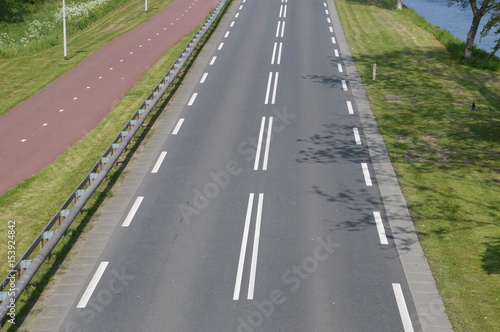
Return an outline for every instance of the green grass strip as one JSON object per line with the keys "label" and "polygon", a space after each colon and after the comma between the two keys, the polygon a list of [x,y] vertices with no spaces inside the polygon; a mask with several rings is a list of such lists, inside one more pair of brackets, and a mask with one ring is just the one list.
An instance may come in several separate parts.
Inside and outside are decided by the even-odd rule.
{"label": "green grass strip", "polygon": [[[422,27],[422,19],[409,9],[401,11],[389,9],[395,7],[395,2],[389,6],[381,0],[336,0],[342,22],[357,66],[366,88],[373,109],[409,206],[418,235],[425,252],[455,331],[500,331],[500,189],[500,73],[464,65],[432,34]],[[377,63],[377,79],[372,81],[372,65]],[[470,110],[473,102],[477,105],[475,110]]]}

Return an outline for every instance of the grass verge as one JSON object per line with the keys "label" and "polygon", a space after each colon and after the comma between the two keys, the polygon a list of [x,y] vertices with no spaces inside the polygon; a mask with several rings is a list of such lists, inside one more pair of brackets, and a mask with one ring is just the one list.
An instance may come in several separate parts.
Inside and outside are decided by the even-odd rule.
{"label": "grass verge", "polygon": [[[408,203],[418,235],[446,306],[447,312],[456,331],[500,331],[500,226],[500,88],[500,73],[464,65],[431,33],[422,28],[414,12],[408,8],[401,11],[388,9],[386,0],[336,0],[340,15],[354,59],[362,78],[400,183]],[[377,63],[377,80],[372,81],[372,65]],[[473,102],[477,105],[475,110],[470,110]]]}

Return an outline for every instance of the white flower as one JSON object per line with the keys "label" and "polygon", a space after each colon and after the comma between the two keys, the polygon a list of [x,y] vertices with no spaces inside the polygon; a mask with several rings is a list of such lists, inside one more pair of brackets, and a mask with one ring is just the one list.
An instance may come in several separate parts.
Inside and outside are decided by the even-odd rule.
{"label": "white flower", "polygon": [[[79,18],[85,17],[89,17],[91,13],[95,10],[95,8],[99,7],[105,4],[109,0],[92,0],[84,3],[70,4],[66,4],[66,16],[67,20],[75,20]],[[62,7],[58,12],[54,14],[55,20],[58,22],[62,21]]]}

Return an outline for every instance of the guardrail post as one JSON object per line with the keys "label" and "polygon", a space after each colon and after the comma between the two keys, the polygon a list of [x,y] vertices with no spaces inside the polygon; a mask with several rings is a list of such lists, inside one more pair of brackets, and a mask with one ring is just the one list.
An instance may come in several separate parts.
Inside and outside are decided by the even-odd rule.
{"label": "guardrail post", "polygon": [[71,211],[67,209],[63,209],[65,210],[60,210],[58,220],[58,225],[59,227],[69,213]]}
{"label": "guardrail post", "polygon": [[99,165],[99,169],[102,170],[104,166],[108,163],[110,158],[108,157],[103,157],[102,156],[101,161]]}
{"label": "guardrail post", "polygon": [[47,231],[42,234],[42,240],[40,242],[41,250],[43,247],[52,236],[55,233],[52,231]]}
{"label": "guardrail post", "polygon": [[97,178],[98,174],[99,173],[93,172],[92,171],[89,175],[88,186],[90,186],[93,181]]}
{"label": "guardrail post", "polygon": [[129,132],[130,131],[122,131],[120,137],[120,142],[122,142],[124,137],[128,136]]}
{"label": "guardrail post", "polygon": [[75,204],[79,198],[84,194],[85,190],[81,189],[79,189],[75,191]]}
{"label": "guardrail post", "polygon": [[118,143],[114,143],[110,146],[112,147],[111,154],[112,155],[114,155],[115,151],[119,148],[120,144]]}
{"label": "guardrail post", "polygon": [[21,260],[19,265],[19,269],[17,270],[18,278],[19,279],[24,272],[29,266],[32,262],[32,260]]}

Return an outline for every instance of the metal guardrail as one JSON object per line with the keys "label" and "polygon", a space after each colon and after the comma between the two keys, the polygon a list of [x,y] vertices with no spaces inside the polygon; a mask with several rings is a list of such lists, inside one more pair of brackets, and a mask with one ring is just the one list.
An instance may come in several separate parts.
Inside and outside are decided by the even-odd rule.
{"label": "metal guardrail", "polygon": [[[62,237],[89,199],[105,178],[149,114],[173,82],[203,37],[218,19],[226,4],[232,0],[221,0],[195,35],[189,42],[169,70],[155,87],[96,163],[88,174],[64,203],[60,209],[48,223],[18,261],[15,266],[11,267],[9,272],[0,285],[0,322],[3,321],[12,305],[18,299],[42,264]],[[41,246],[40,253],[32,260],[28,260],[40,244]],[[24,271],[13,288],[12,281],[21,270]],[[51,231],[57,222],[57,228]],[[7,286],[11,287],[5,291]]]}

